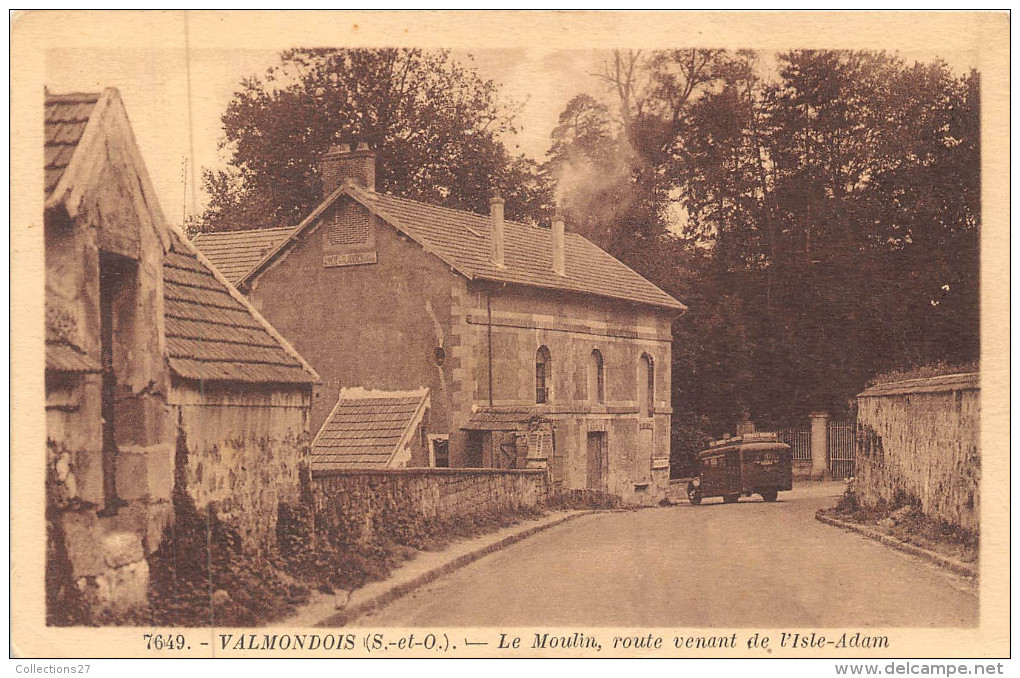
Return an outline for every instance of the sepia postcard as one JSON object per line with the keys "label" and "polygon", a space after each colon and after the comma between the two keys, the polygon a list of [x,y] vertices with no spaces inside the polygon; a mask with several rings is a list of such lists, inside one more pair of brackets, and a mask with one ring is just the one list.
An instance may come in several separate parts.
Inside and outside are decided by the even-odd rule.
{"label": "sepia postcard", "polygon": [[1009,15],[1005,12],[237,11],[27,11],[11,15],[11,658],[809,658],[873,660],[881,673],[912,672],[893,658],[973,658],[980,673],[1009,657]]}

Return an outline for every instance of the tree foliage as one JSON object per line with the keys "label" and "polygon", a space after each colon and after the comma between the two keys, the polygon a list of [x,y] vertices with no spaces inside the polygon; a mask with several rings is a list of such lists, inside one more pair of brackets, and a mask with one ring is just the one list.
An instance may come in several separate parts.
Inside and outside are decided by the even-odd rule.
{"label": "tree foliage", "polygon": [[496,83],[480,79],[474,69],[460,65],[445,51],[432,52],[413,49],[295,49],[282,52],[279,63],[262,77],[245,79],[222,117],[225,136],[222,147],[230,155],[228,170],[204,173],[204,183],[211,200],[198,228],[206,231],[293,224],[305,216],[322,198],[316,160],[334,143],[366,142],[377,151],[377,190],[450,207],[485,213],[494,190],[499,189],[506,200],[507,218],[530,220],[549,202],[546,187],[533,161],[510,155],[499,136],[514,131],[510,106],[500,98]]}
{"label": "tree foliage", "polygon": [[[567,206],[568,226],[583,231],[598,221],[597,242],[690,306],[686,316],[674,323],[674,417],[720,434],[746,416],[767,424],[792,423],[815,408],[838,412],[877,373],[935,362],[969,363],[979,354],[978,286],[980,201],[979,75],[955,75],[944,62],[907,64],[896,56],[876,52],[794,51],[778,55],[778,79],[766,83],[757,53],[675,49],[656,53],[615,53],[601,72],[617,102],[616,110],[588,97],[573,100],[561,118],[546,168],[557,181],[558,197]],[[599,179],[613,178],[611,192],[594,190],[576,158],[587,160]]]}

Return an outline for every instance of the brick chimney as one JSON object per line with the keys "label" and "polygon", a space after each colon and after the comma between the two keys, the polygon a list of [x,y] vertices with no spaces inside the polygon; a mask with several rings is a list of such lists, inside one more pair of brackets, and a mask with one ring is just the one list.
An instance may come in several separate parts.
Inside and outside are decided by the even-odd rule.
{"label": "brick chimney", "polygon": [[562,215],[556,214],[553,218],[551,232],[552,266],[554,273],[560,276],[566,276],[565,263],[565,222]]}
{"label": "brick chimney", "polygon": [[490,201],[491,239],[491,258],[493,263],[499,268],[505,267],[505,244],[504,201],[497,190],[494,196]]}
{"label": "brick chimney", "polygon": [[376,154],[362,141],[353,152],[348,144],[340,144],[332,146],[320,159],[318,167],[323,189],[323,197],[327,197],[343,184],[350,181],[370,191],[375,191],[375,176]]}

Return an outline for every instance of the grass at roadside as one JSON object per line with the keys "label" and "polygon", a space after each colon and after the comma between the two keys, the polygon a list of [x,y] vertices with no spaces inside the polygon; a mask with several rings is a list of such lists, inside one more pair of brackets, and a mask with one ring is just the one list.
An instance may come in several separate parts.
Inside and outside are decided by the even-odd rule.
{"label": "grass at roadside", "polygon": [[178,523],[170,540],[150,558],[150,608],[127,619],[103,618],[92,623],[188,626],[259,626],[287,617],[308,600],[312,591],[345,595],[371,582],[383,580],[396,568],[425,551],[441,550],[454,541],[485,534],[547,514],[544,510],[527,507],[516,511],[479,513],[445,520],[422,521],[414,530],[392,530],[370,541],[357,543],[336,543],[315,535],[310,519],[303,523],[297,515],[289,525],[282,525],[280,548],[256,556],[240,551],[239,542],[225,525],[201,512],[194,512]]}
{"label": "grass at roadside", "polygon": [[844,521],[864,526],[902,541],[966,563],[977,563],[979,554],[979,535],[942,521],[935,520],[924,514],[918,504],[904,499],[892,502],[880,501],[872,506],[862,505],[853,491],[851,484],[834,507],[820,510],[820,514]]}

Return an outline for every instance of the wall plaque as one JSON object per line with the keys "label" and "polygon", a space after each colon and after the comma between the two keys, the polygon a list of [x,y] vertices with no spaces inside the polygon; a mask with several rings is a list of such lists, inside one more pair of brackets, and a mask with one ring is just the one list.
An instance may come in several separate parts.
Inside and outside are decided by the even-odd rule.
{"label": "wall plaque", "polygon": [[330,254],[324,255],[323,262],[323,267],[338,267],[368,264],[373,264],[377,262],[377,255],[376,251],[369,251],[367,252],[360,252],[340,254]]}

